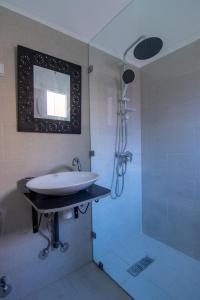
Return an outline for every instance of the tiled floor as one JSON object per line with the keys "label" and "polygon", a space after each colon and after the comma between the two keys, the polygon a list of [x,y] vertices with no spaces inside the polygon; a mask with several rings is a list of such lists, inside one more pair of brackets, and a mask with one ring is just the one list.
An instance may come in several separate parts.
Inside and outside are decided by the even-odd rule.
{"label": "tiled floor", "polygon": [[[98,252],[98,256],[94,257],[97,261],[101,261],[104,265],[105,271],[110,275],[133,297],[137,300],[200,300],[200,262],[174,249],[143,234],[134,238],[126,237],[126,241],[119,241],[115,244],[111,244],[107,243],[107,252],[105,247],[103,253]],[[130,266],[147,255],[155,259],[155,262],[153,263],[137,277],[133,277],[126,271]]]}
{"label": "tiled floor", "polygon": [[100,271],[94,263],[90,263],[77,271],[65,277],[26,297],[20,300],[58,300],[62,299],[67,300],[131,300],[131,298],[109,278],[104,272]]}

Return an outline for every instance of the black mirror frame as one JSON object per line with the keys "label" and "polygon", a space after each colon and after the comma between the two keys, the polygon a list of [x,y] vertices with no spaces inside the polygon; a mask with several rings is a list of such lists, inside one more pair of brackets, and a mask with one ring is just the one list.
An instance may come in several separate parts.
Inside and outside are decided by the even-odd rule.
{"label": "black mirror frame", "polygon": [[[18,131],[23,132],[57,133],[68,134],[81,134],[81,66],[54,57],[28,48],[19,45],[17,48],[17,53],[18,93],[17,109],[18,111]],[[66,74],[70,76],[70,121],[66,121],[46,119],[34,118],[34,98],[33,75],[33,67],[34,65],[38,66]]]}

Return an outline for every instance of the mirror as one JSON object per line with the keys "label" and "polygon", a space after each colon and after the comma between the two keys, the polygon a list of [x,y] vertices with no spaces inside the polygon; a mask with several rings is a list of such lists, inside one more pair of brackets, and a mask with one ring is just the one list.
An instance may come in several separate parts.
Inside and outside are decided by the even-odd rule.
{"label": "mirror", "polygon": [[34,118],[50,119],[70,121],[70,76],[66,74],[62,74],[62,73],[50,70],[34,65],[33,67],[34,81]]}
{"label": "mirror", "polygon": [[48,132],[55,133],[81,133],[81,66],[73,64],[37,51],[20,46],[18,46],[18,131]]}

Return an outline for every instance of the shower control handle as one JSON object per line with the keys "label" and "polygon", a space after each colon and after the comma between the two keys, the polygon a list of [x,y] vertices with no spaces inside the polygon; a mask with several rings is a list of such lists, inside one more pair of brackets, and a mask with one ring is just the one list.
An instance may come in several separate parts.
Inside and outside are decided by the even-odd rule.
{"label": "shower control handle", "polygon": [[133,156],[132,152],[128,151],[124,152],[118,153],[116,153],[116,157],[118,157],[121,161],[128,162],[128,161],[131,162],[133,157]]}

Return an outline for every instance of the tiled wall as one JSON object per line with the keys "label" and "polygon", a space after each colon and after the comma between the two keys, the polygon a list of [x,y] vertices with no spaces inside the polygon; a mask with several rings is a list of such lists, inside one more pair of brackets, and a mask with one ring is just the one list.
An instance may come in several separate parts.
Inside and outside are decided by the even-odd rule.
{"label": "tiled wall", "polygon": [[[38,259],[38,253],[47,243],[37,234],[33,236],[31,225],[31,207],[16,188],[16,182],[20,179],[28,176],[36,176],[71,165],[73,156],[79,156],[85,170],[90,169],[89,154],[90,145],[89,126],[89,102],[87,69],[88,65],[88,46],[81,42],[24,17],[18,15],[0,7],[0,62],[5,64],[5,76],[0,78],[0,208],[1,218],[0,223],[1,227],[0,244],[0,276],[5,274],[14,288],[8,299],[15,299],[30,292],[34,289],[38,288],[77,268],[91,259],[91,242],[90,238],[91,222],[90,212],[77,220],[63,221],[61,216],[61,239],[70,243],[70,250],[64,254],[59,251],[53,251],[45,262]],[[75,135],[25,133],[16,131],[16,48],[18,44],[82,65],[82,135]]]}
{"label": "tiled wall", "polygon": [[[93,205],[93,226],[94,230],[97,234],[97,238],[94,242],[94,256],[97,261],[105,261],[101,256],[109,251],[114,251],[116,247],[120,247],[125,245],[130,236],[134,236],[140,234],[141,230],[141,135],[140,112],[140,73],[138,69],[134,67],[135,77],[135,81],[128,87],[128,97],[130,98],[129,107],[135,109],[135,113],[130,113],[130,118],[128,121],[128,142],[127,149],[133,153],[133,161],[128,163],[123,196],[117,199],[112,199],[108,197],[101,202]],[[111,184],[113,167],[113,161],[115,150],[115,138],[117,114],[117,104],[120,96],[121,84],[120,76],[121,66],[121,61],[92,47],[90,50],[90,63],[94,65],[94,69],[90,76],[90,93],[91,101],[90,105],[91,117],[91,146],[95,151],[95,155],[92,159],[92,169],[101,174],[99,183],[110,188]]]}
{"label": "tiled wall", "polygon": [[147,66],[142,69],[142,167],[143,175],[142,179],[143,189],[143,231],[147,234],[200,260],[200,42],[198,41],[171,54]]}

